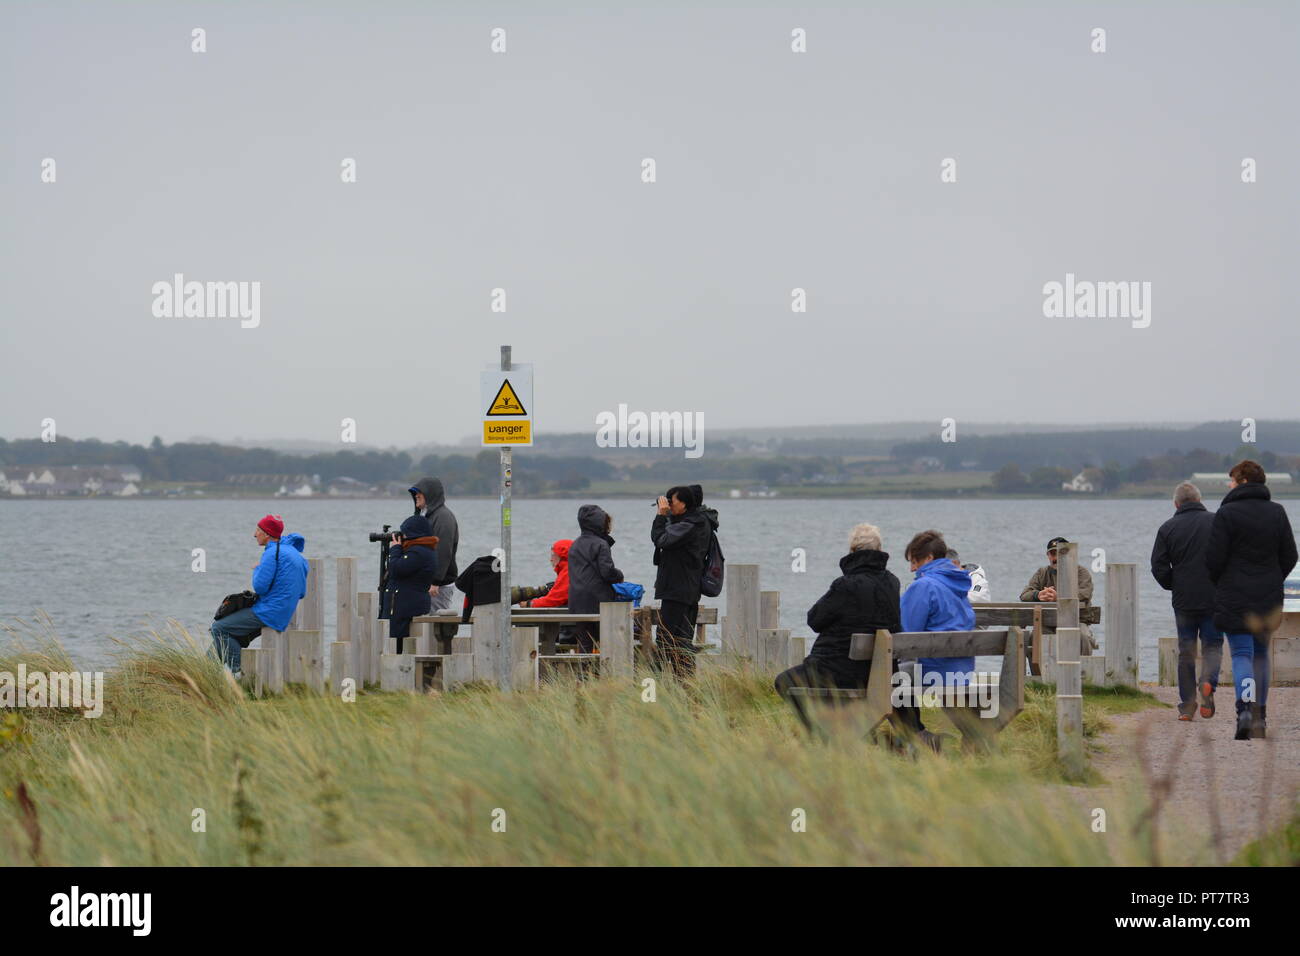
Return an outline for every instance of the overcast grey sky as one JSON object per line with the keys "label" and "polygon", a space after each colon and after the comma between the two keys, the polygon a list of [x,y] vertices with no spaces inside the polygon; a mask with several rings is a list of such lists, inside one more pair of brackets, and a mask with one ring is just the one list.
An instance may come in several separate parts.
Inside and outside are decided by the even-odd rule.
{"label": "overcast grey sky", "polygon": [[[868,8],[646,5],[477,4],[5,3],[0,15],[3,255],[0,436],[36,437],[46,416],[71,438],[334,438],[350,416],[363,444],[454,442],[478,428],[478,370],[506,343],[535,367],[537,432],[591,430],[602,409],[703,411],[706,427],[915,420],[1130,421],[1295,417],[1300,51],[1298,4],[872,4]],[[1070,272],[1085,280],[1151,282],[1151,327],[1136,330],[1126,318],[1045,319],[1042,286]],[[236,319],[155,318],[151,286],[180,272],[189,280],[261,282],[261,326],[245,330]],[[943,158],[957,159],[957,183],[939,182]],[[507,53],[490,52],[491,28],[506,29]],[[1258,182],[1241,183],[1242,158],[1257,160]],[[340,182],[343,158],[356,158],[358,182]],[[192,28],[206,29],[207,53],[191,53]],[[807,53],[790,52],[793,28],[807,30]],[[494,287],[506,289],[508,312],[489,311]],[[808,312],[791,313],[793,288],[807,290]],[[1106,53],[1090,51],[1092,28],[1106,29]],[[640,181],[644,157],[657,161],[657,182]],[[57,182],[40,182],[45,157],[57,161]]]}

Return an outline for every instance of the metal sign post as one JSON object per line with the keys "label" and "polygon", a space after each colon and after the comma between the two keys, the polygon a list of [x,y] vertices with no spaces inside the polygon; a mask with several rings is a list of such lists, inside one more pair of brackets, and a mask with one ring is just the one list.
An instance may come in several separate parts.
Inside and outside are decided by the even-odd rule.
{"label": "metal sign post", "polygon": [[[500,451],[501,492],[500,496],[501,518],[501,596],[502,612],[500,616],[502,629],[495,669],[498,687],[508,693],[512,691],[512,685],[511,560],[512,455],[512,446],[503,446]],[[509,372],[511,368],[512,348],[507,345],[501,347],[500,364],[502,372]]]}
{"label": "metal sign post", "polygon": [[500,518],[501,540],[499,565],[502,607],[500,640],[493,666],[493,675],[499,687],[506,692],[512,691],[513,676],[512,636],[510,612],[511,582],[511,529],[513,446],[532,446],[532,366],[513,364],[510,346],[502,346],[499,369],[488,366],[481,376],[483,419],[482,443],[485,447],[496,446],[500,451]]}

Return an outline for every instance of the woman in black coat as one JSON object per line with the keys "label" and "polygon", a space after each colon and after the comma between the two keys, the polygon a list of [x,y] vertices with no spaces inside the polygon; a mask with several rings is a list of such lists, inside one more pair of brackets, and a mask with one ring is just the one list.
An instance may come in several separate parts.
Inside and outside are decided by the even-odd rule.
{"label": "woman in black coat", "polygon": [[402,524],[389,551],[387,576],[390,608],[389,636],[400,640],[397,648],[401,649],[400,639],[409,637],[411,618],[429,613],[431,606],[429,590],[436,578],[438,537],[433,536],[428,519],[418,514],[407,518]]}
{"label": "woman in black coat", "polygon": [[[598,614],[600,604],[617,600],[612,584],[624,581],[624,573],[613,564],[611,548],[615,542],[609,533],[612,528],[612,518],[597,505],[587,504],[578,509],[578,522],[581,533],[569,548],[569,586],[568,609],[573,614]],[[579,652],[591,653],[599,636],[599,625],[594,623],[580,623],[575,627]]]}
{"label": "woman in black coat", "polygon": [[881,549],[880,530],[869,524],[860,524],[850,531],[850,552],[839,561],[842,575],[832,582],[829,589],[808,611],[807,624],[818,636],[804,663],[783,672],[775,680],[777,692],[790,700],[804,724],[810,726],[800,697],[787,694],[792,686],[848,688],[865,688],[870,671],[870,662],[850,660],[851,636],[856,633],[874,634],[878,629],[901,632],[899,579],[886,568],[889,555]]}
{"label": "woman in black coat", "polygon": [[1205,554],[1206,567],[1215,586],[1214,622],[1225,634],[1232,654],[1232,671],[1237,697],[1237,740],[1265,736],[1267,695],[1270,681],[1269,636],[1276,627],[1283,602],[1283,583],[1297,562],[1297,548],[1286,511],[1280,504],[1272,502],[1262,466],[1246,459],[1229,470],[1230,489],[1216,512]]}

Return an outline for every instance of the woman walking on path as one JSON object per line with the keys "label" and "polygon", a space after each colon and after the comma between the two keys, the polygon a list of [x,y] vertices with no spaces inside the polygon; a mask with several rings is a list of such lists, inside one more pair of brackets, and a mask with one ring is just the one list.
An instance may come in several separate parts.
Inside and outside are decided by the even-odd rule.
{"label": "woman walking on path", "polygon": [[1225,633],[1231,651],[1233,680],[1236,688],[1237,727],[1235,739],[1264,738],[1266,729],[1266,707],[1270,680],[1269,635],[1277,626],[1283,601],[1283,583],[1297,562],[1296,544],[1285,508],[1271,499],[1263,468],[1252,460],[1242,460],[1229,471],[1229,489],[1215,515],[1205,559],[1211,581],[1215,584],[1214,624]]}

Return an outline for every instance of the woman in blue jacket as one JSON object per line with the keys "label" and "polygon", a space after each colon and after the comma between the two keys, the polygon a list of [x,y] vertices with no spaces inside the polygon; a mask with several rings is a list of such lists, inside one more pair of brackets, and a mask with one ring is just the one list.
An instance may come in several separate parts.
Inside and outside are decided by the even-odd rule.
{"label": "woman in blue jacket", "polygon": [[[947,556],[948,547],[939,531],[929,530],[917,533],[904,551],[915,578],[901,597],[901,623],[904,632],[951,631],[969,631],[974,629],[975,616],[968,597],[971,586],[971,574],[953,564]],[[944,685],[964,685],[969,683],[975,667],[974,657],[955,658],[921,658],[919,662],[923,687],[927,673],[933,682],[938,676]],[[933,749],[938,750],[942,737],[920,728],[921,739]],[[918,727],[920,722],[918,709],[914,715]]]}
{"label": "woman in blue jacket", "polygon": [[430,587],[434,584],[437,573],[437,547],[439,539],[433,535],[429,520],[420,514],[405,518],[390,548],[388,562],[388,589],[390,613],[389,636],[399,640],[398,649],[401,650],[400,640],[409,636],[411,618],[429,613],[431,606]]}

